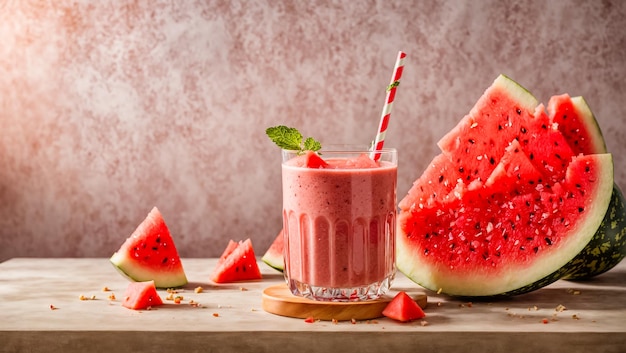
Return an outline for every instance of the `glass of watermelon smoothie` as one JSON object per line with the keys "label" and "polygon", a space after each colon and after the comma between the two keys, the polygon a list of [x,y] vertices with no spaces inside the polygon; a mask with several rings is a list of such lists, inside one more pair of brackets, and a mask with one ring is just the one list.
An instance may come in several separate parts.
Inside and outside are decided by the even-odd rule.
{"label": "glass of watermelon smoothie", "polygon": [[397,171],[397,151],[393,149],[383,149],[377,162],[372,159],[366,146],[340,145],[322,149],[319,154],[310,151],[304,152],[282,150],[282,175],[285,278],[290,291],[295,295],[322,301],[360,301],[377,299],[389,289],[395,275],[395,238]]}

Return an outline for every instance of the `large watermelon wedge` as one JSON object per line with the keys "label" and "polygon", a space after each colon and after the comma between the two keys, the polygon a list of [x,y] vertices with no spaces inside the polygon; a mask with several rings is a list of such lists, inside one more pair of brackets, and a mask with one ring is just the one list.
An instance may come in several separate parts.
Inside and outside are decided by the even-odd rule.
{"label": "large watermelon wedge", "polygon": [[177,250],[169,230],[159,210],[155,206],[147,216],[121,246],[119,250],[114,253],[110,259],[111,262],[120,273],[133,281],[141,282],[153,280],[156,288],[171,288],[180,287],[187,284],[187,279]]}
{"label": "large watermelon wedge", "polygon": [[[583,117],[568,125],[562,120],[563,102],[571,101],[567,95],[560,103],[555,99],[550,106],[551,111],[549,115],[527,90],[501,74],[485,92],[467,116],[438,142],[442,153],[436,157],[399,205],[397,240],[397,264],[400,271],[422,286],[452,295],[469,296],[486,296],[520,294],[542,287],[563,277],[570,269],[564,267],[586,248],[598,230],[607,212],[613,190],[613,164],[611,155],[605,152],[604,142],[593,116],[579,109],[569,115]],[[585,136],[584,143],[574,141],[560,130],[558,126],[583,130],[578,136]]]}

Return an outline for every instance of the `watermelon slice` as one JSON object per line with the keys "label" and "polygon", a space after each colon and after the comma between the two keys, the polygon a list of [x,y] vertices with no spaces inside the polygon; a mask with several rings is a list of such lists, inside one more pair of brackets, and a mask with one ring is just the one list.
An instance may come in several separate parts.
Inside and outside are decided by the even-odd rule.
{"label": "watermelon slice", "polygon": [[156,291],[155,282],[153,281],[147,281],[143,282],[130,282],[123,296],[122,306],[130,309],[139,310],[146,309],[163,304],[162,300]]}
{"label": "watermelon slice", "polygon": [[[397,241],[397,264],[400,271],[422,286],[452,295],[469,296],[487,296],[521,294],[554,282],[570,270],[566,265],[590,243],[607,212],[613,189],[613,158],[602,150],[603,142],[588,140],[601,138],[596,123],[585,113],[570,113],[585,118],[568,120],[553,112],[562,108],[555,99],[550,107],[553,111],[548,115],[527,90],[503,75],[498,77],[459,124],[438,142],[442,153],[434,158],[430,166],[414,184],[399,206]],[[558,127],[569,130],[575,129],[589,131],[584,133],[586,144],[572,142]]]}
{"label": "watermelon slice", "polygon": [[153,280],[157,288],[171,288],[180,287],[187,284],[187,279],[178,253],[172,237],[159,210],[155,206],[147,216],[130,236],[112,256],[110,260],[117,270],[132,281],[140,282]]}
{"label": "watermelon slice", "polygon": [[590,108],[583,97],[576,97],[572,98],[567,94],[563,94],[551,97],[548,104],[548,108],[551,122],[556,123],[560,132],[562,133],[568,142],[571,149],[577,154],[606,153],[607,151],[604,139],[599,126]]}
{"label": "watermelon slice", "polygon": [[284,261],[283,254],[284,242],[283,231],[282,228],[266,252],[262,257],[261,260],[271,267],[283,273],[284,267]]}
{"label": "watermelon slice", "polygon": [[212,281],[216,283],[223,283],[250,280],[262,279],[250,238],[244,241],[236,242],[230,240],[227,247],[221,256],[211,276]]}
{"label": "watermelon slice", "polygon": [[412,299],[406,292],[400,291],[387,305],[382,312],[383,315],[389,318],[402,322],[406,322],[418,319],[424,318],[426,315],[417,302]]}

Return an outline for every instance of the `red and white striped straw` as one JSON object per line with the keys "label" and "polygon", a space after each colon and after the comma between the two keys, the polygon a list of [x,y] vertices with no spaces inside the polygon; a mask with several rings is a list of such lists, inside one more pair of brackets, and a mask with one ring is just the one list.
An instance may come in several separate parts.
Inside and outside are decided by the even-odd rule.
{"label": "red and white striped straw", "polygon": [[389,86],[387,88],[386,100],[382,110],[380,123],[376,137],[374,141],[373,148],[374,152],[371,153],[371,158],[376,161],[380,158],[380,153],[375,152],[382,150],[393,104],[397,88],[400,82],[400,79],[403,73],[405,53],[401,51],[399,51]]}

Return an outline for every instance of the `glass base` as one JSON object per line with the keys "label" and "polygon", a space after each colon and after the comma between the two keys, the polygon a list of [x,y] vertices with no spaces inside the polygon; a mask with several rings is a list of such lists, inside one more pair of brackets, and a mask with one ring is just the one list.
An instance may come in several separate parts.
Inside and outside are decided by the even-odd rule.
{"label": "glass base", "polygon": [[364,286],[343,288],[325,287],[321,287],[308,284],[295,280],[288,280],[287,284],[292,294],[302,297],[318,301],[352,302],[374,300],[378,299],[388,291],[391,286],[395,273],[380,281]]}

